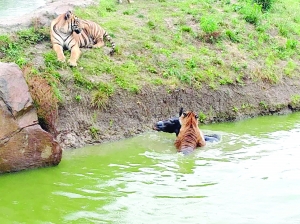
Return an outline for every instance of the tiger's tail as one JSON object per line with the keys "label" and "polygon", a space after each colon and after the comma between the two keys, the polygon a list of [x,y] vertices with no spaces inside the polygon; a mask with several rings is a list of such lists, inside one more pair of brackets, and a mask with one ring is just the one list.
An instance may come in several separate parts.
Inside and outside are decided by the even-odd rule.
{"label": "tiger's tail", "polygon": [[112,46],[112,48],[110,52],[111,57],[115,52],[115,44],[110,35],[105,31],[104,35],[103,35],[105,39],[109,41]]}

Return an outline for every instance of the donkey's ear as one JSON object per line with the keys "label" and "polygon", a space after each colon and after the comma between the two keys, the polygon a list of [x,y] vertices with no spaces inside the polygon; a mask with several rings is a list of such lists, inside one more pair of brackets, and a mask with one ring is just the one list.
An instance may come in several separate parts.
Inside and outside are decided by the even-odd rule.
{"label": "donkey's ear", "polygon": [[68,20],[70,17],[72,13],[71,11],[67,11],[64,18],[66,19],[64,20]]}
{"label": "donkey's ear", "polygon": [[179,117],[182,115],[183,111],[183,107],[181,107],[179,113]]}

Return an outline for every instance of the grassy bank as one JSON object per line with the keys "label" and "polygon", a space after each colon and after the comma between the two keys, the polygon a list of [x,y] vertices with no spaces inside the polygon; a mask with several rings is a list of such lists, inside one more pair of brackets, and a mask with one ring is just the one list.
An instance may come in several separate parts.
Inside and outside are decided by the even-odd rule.
{"label": "grassy bank", "polygon": [[[115,41],[117,48],[116,54],[111,58],[108,54],[108,47],[100,49],[84,49],[76,68],[71,68],[66,64],[57,63],[55,54],[51,49],[49,37],[49,27],[40,27],[37,19],[33,23],[32,28],[18,32],[12,35],[0,35],[0,60],[4,62],[15,62],[24,70],[41,118],[48,120],[55,119],[58,103],[64,101],[64,90],[71,88],[73,96],[79,103],[82,99],[81,90],[89,93],[91,105],[98,108],[103,108],[109,102],[109,98],[119,87],[135,94],[144,86],[166,86],[166,91],[187,85],[197,89],[207,84],[212,90],[218,89],[220,85],[245,85],[246,80],[256,81],[261,80],[275,84],[281,81],[284,76],[293,77],[299,77],[299,60],[300,18],[299,12],[300,6],[296,0],[274,0],[270,8],[263,9],[263,5],[256,4],[252,1],[218,0],[137,0],[132,4],[124,4],[120,5],[110,0],[101,0],[101,4],[75,10],[75,14],[81,18],[95,21],[108,31]],[[45,46],[41,54],[43,62],[35,62],[38,56],[35,49],[36,43]],[[47,94],[47,99],[40,97],[45,91],[54,94]],[[71,54],[66,52],[67,58]]]}

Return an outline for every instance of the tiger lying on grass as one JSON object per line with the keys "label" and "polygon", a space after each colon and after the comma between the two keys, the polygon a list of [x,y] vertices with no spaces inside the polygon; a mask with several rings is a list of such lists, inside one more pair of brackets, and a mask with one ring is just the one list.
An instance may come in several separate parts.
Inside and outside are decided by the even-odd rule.
{"label": "tiger lying on grass", "polygon": [[110,52],[111,56],[115,51],[115,44],[111,38],[105,30],[93,21],[85,20],[80,19],[70,11],[60,15],[51,22],[50,33],[51,40],[53,48],[57,55],[57,59],[62,62],[65,62],[65,56],[63,52],[64,49],[67,49],[71,51],[71,55],[68,61],[71,66],[77,66],[77,60],[79,59],[81,52],[79,48],[83,47],[92,48],[99,48],[104,46],[104,38],[110,42],[112,46],[112,50]]}

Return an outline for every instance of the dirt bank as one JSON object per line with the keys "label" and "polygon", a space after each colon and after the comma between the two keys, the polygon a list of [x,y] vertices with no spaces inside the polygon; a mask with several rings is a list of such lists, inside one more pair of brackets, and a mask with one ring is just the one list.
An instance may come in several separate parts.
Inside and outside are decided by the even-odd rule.
{"label": "dirt bank", "polygon": [[300,94],[300,80],[284,79],[281,83],[274,85],[267,83],[246,81],[244,85],[225,85],[216,90],[204,86],[200,89],[192,89],[188,88],[176,89],[169,91],[163,87],[156,88],[145,86],[139,94],[134,94],[123,91],[119,92],[111,97],[108,107],[102,111],[94,109],[89,106],[88,97],[79,103],[71,97],[71,92],[69,92],[70,96],[66,98],[64,105],[60,106],[59,115],[58,128],[59,134],[57,138],[61,144],[63,148],[74,148],[83,146],[87,144],[96,144],[109,141],[113,141],[133,136],[146,131],[151,131],[154,122],[177,115],[180,106],[182,106],[187,109],[191,109],[201,113],[205,123],[228,121],[233,121],[260,115],[275,114],[286,114],[299,109],[300,103],[292,100],[295,94]]}

